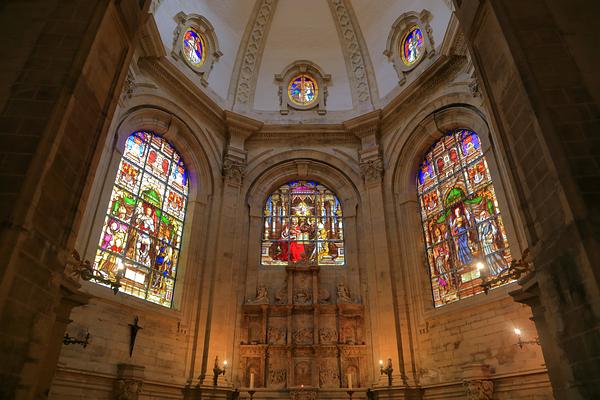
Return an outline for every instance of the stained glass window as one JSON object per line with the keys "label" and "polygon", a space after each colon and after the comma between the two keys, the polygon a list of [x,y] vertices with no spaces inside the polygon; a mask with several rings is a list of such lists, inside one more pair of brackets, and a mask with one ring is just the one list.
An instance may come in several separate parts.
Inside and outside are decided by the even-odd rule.
{"label": "stained glass window", "polygon": [[475,132],[463,128],[450,132],[435,143],[422,161],[417,176],[417,188],[434,300],[436,307],[474,295],[483,291],[480,285],[483,275],[492,276],[497,274],[508,266],[511,260],[511,255],[493,184],[479,138]]}
{"label": "stained glass window", "polygon": [[290,182],[282,186],[268,197],[264,208],[262,250],[261,257],[263,265],[290,265],[300,262],[322,265],[344,265],[343,219],[342,210],[339,200],[333,192],[317,182],[301,180]]}
{"label": "stained glass window", "polygon": [[185,33],[183,37],[183,44],[182,48],[184,56],[186,57],[187,61],[195,67],[199,67],[203,65],[205,61],[206,57],[206,42],[201,34],[199,34],[196,30],[192,28],[188,28]]}
{"label": "stained glass window", "polygon": [[301,74],[294,77],[290,82],[288,89],[288,96],[294,104],[301,106],[308,106],[312,104],[316,101],[318,94],[318,86],[316,81],[310,74]]}
{"label": "stained glass window", "polygon": [[129,135],[114,184],[95,259],[94,268],[113,281],[117,274],[122,274],[121,291],[140,298],[169,307],[171,306],[177,266],[181,247],[182,232],[188,195],[188,180],[186,168],[180,156],[170,144],[160,136],[150,132],[139,131]]}
{"label": "stained glass window", "polygon": [[421,55],[423,51],[424,39],[423,34],[420,28],[415,26],[410,29],[401,42],[401,51],[402,59],[405,64],[409,66],[413,64],[418,60]]}

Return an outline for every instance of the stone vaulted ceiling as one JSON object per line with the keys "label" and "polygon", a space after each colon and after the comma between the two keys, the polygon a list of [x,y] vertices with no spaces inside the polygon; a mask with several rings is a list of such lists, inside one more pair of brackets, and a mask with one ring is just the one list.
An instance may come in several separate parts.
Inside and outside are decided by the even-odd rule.
{"label": "stone vaulted ceiling", "polygon": [[[222,107],[264,120],[280,120],[278,86],[274,76],[283,72],[285,67],[298,60],[308,60],[322,68],[323,72],[332,76],[328,87],[327,112],[330,119],[343,119],[382,107],[400,92],[398,75],[391,61],[384,53],[389,34],[396,19],[406,12],[430,11],[432,17],[430,22],[434,46],[439,49],[444,40],[451,16],[451,11],[446,0],[200,0],[162,0],[156,2],[154,13],[157,26],[168,55],[172,50],[177,23],[175,17],[178,13],[197,14],[206,18],[214,28],[222,55],[216,63],[202,89]],[[314,113],[296,113],[291,119],[316,118]]]}

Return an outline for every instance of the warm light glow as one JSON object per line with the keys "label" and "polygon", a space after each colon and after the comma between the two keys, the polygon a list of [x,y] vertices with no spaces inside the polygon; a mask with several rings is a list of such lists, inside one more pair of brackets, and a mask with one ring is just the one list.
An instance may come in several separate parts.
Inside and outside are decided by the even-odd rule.
{"label": "warm light glow", "polygon": [[382,365],[383,365],[383,360],[379,360],[379,364]]}
{"label": "warm light glow", "polygon": [[482,262],[478,262],[476,265],[477,269],[479,270],[483,270],[484,268],[484,264]]}
{"label": "warm light glow", "polygon": [[521,335],[521,330],[518,328],[514,328],[514,333],[519,336]]}
{"label": "warm light glow", "polygon": [[224,360],[223,364],[224,364],[225,367],[228,363],[227,360]]}

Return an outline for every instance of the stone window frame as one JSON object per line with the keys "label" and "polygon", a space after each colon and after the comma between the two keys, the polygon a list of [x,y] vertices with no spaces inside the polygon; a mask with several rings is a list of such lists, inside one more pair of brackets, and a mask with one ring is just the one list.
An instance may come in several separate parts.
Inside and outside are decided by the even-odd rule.
{"label": "stone window frame", "polygon": [[[208,77],[214,65],[223,54],[220,50],[214,27],[205,17],[197,14],[186,14],[180,11],[175,17],[177,24],[174,33],[173,43],[171,55],[178,63],[184,64],[199,76],[202,85],[208,86]],[[203,64],[199,66],[195,66],[187,60],[183,53],[183,38],[188,28],[192,28],[202,35],[207,46],[207,52],[205,60]]]}
{"label": "stone window frame", "polygon": [[[396,199],[396,214],[404,216],[404,229],[397,231],[399,248],[406,252],[402,268],[406,268],[410,277],[410,296],[421,299],[411,306],[427,318],[455,313],[460,310],[497,301],[508,296],[508,292],[514,289],[515,282],[495,288],[486,296],[482,293],[438,307],[434,307],[429,265],[426,258],[423,233],[415,179],[421,160],[433,143],[440,139],[448,131],[459,128],[467,128],[477,133],[482,145],[482,149],[488,165],[509,243],[513,259],[519,259],[526,245],[525,236],[519,214],[515,211],[519,203],[513,190],[509,185],[510,174],[498,152],[498,144],[492,141],[491,134],[492,129],[479,110],[467,105],[455,105],[445,109],[439,109],[426,117],[410,130],[402,151],[391,156],[396,167],[390,182]],[[415,243],[421,244],[417,249]]]}
{"label": "stone window frame", "polygon": [[[386,48],[383,53],[393,65],[398,75],[399,81],[399,85],[403,86],[407,79],[407,75],[423,62],[427,58],[432,58],[435,54],[435,49],[432,29],[430,23],[432,16],[428,10],[424,9],[419,13],[412,11],[405,13],[398,17],[392,25],[386,44]],[[423,54],[411,65],[407,65],[403,60],[403,56],[400,52],[402,42],[406,36],[414,27],[418,27],[423,34],[424,40],[423,46],[424,50]]]}
{"label": "stone window frame", "polygon": [[[280,107],[280,114],[285,115],[289,114],[290,109],[302,111],[316,110],[317,114],[322,115],[326,115],[326,102],[328,94],[328,90],[327,86],[331,79],[331,75],[323,72],[323,69],[313,62],[306,60],[298,60],[285,67],[280,74],[275,74],[275,81],[278,82],[278,92]],[[302,106],[295,103],[288,97],[288,86],[293,78],[302,73],[310,74],[317,83],[318,87],[317,100],[310,105]]]}
{"label": "stone window frame", "polygon": [[91,282],[80,282],[86,291],[99,298],[110,303],[123,304],[142,310],[151,310],[165,316],[176,315],[182,312],[187,303],[193,304],[193,291],[185,290],[195,279],[190,256],[198,252],[199,247],[192,238],[195,225],[207,223],[203,217],[212,188],[207,161],[197,154],[205,155],[195,142],[194,135],[187,124],[168,112],[152,108],[141,108],[127,114],[116,126],[114,136],[104,148],[100,157],[99,166],[94,175],[92,187],[93,196],[88,200],[88,206],[82,220],[82,228],[76,240],[76,248],[82,249],[83,259],[94,261],[106,214],[106,208],[109,203],[121,159],[123,155],[126,141],[131,133],[138,131],[150,131],[160,135],[174,146],[184,161],[188,172],[188,201],[183,228],[181,247],[177,268],[177,277],[173,290],[173,296],[170,308],[128,294],[119,292],[116,297],[110,288]]}

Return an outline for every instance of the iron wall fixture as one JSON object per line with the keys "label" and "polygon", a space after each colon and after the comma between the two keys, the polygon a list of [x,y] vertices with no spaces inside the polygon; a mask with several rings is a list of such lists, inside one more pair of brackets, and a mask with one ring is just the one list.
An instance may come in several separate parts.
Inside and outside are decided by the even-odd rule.
{"label": "iron wall fixture", "polygon": [[489,279],[485,276],[482,277],[482,282],[480,285],[487,295],[490,289],[519,279],[525,275],[532,271],[532,264],[528,261],[524,261],[528,258],[529,252],[527,248],[523,253],[523,258],[519,260],[512,260],[508,267],[495,276]]}
{"label": "iron wall fixture", "polygon": [[385,368],[383,366],[383,360],[379,360],[380,368],[380,375],[384,375],[383,374],[387,375],[388,379],[388,386],[392,386],[392,372],[393,374],[392,362],[391,358],[388,358],[387,364]]}
{"label": "iron wall fixture", "polygon": [[115,295],[117,294],[121,286],[120,281],[124,273],[122,264],[119,264],[115,276],[115,280],[111,280],[100,272],[94,269],[90,261],[86,260],[83,260],[77,251],[74,249],[72,255],[75,262],[68,262],[71,266],[70,274],[75,277],[79,277],[85,281],[94,281],[111,287]]}
{"label": "iron wall fixture", "polygon": [[89,343],[89,341],[90,335],[88,331],[84,339],[78,339],[74,337],[70,337],[68,333],[65,333],[65,335],[63,339],[63,343],[64,345],[77,344],[81,345],[85,349]]}
{"label": "iron wall fixture", "polygon": [[219,375],[225,375],[226,368],[227,364],[227,363],[226,359],[223,363],[222,369],[219,365],[219,359],[216,355],[213,370],[213,386],[217,386],[218,380]]}

